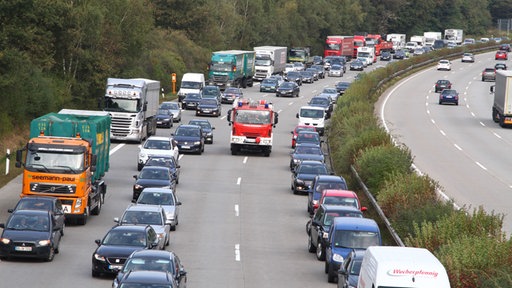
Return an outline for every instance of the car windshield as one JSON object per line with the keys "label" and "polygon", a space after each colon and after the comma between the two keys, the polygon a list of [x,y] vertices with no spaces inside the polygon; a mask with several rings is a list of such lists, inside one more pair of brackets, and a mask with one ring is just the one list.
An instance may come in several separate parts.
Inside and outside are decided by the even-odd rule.
{"label": "car windshield", "polygon": [[142,192],[137,201],[138,204],[159,205],[175,205],[173,196],[171,193],[149,192]]}
{"label": "car windshield", "polygon": [[352,197],[334,196],[325,196],[323,200],[323,204],[336,205],[349,206],[357,208],[359,208],[357,199]]}
{"label": "car windshield", "polygon": [[125,273],[129,271],[139,271],[143,270],[152,271],[165,271],[174,272],[174,267],[173,262],[169,259],[165,259],[151,258],[147,259],[143,258],[129,258],[123,267],[123,272]]}
{"label": "car windshield", "polygon": [[365,249],[369,247],[369,246],[373,246],[380,245],[379,235],[377,232],[363,231],[340,230],[336,230],[334,236],[333,243],[335,247],[340,247],[356,249]]}
{"label": "car windshield", "polygon": [[226,94],[230,94],[228,93],[235,94],[240,94],[240,90],[237,88],[226,88],[224,92]]}
{"label": "car windshield", "polygon": [[127,231],[123,231],[111,230],[105,237],[102,243],[103,245],[124,246],[138,246],[142,247],[146,246],[146,238],[144,232]]}
{"label": "car windshield", "polygon": [[313,118],[323,118],[324,116],[324,110],[312,109],[301,109],[300,112],[300,117]]}
{"label": "car windshield", "polygon": [[166,109],[159,109],[158,112],[159,115],[171,115],[170,111]]}
{"label": "car windshield", "polygon": [[179,109],[179,104],[175,102],[166,102],[162,103],[162,104],[160,108],[164,109],[175,110],[179,110],[180,108]]}
{"label": "car windshield", "polygon": [[284,84],[283,82],[279,88],[290,89],[292,89],[294,86],[292,82],[284,82]]}
{"label": "car windshield", "polygon": [[314,132],[300,132],[302,133],[298,133],[297,140],[299,142],[309,142],[316,143],[320,142],[320,138],[318,133]]}
{"label": "car windshield", "polygon": [[123,216],[123,218],[121,223],[124,224],[131,224],[138,225],[136,224],[158,225],[163,225],[162,221],[162,217],[160,213],[159,212],[151,211],[126,211]]}
{"label": "car windshield", "polygon": [[325,106],[330,104],[330,103],[329,99],[321,97],[314,97],[310,100],[310,104],[316,105],[320,105]]}
{"label": "car windshield", "polygon": [[331,226],[333,221],[335,217],[352,217],[363,218],[362,214],[360,212],[354,211],[337,211],[335,212],[330,212],[325,214],[323,224],[325,226]]}
{"label": "car windshield", "polygon": [[332,88],[324,88],[323,92],[321,93],[333,94],[337,94],[337,93],[336,89]]}
{"label": "car windshield", "polygon": [[184,98],[187,100],[197,100],[201,99],[201,95],[199,94],[189,94]]}
{"label": "car windshield", "polygon": [[456,90],[455,90],[446,89],[442,91],[442,94],[445,95],[455,95],[457,94]]}
{"label": "car windshield", "polygon": [[349,271],[350,275],[359,275],[360,273],[361,268],[362,260],[353,260],[352,264]]}
{"label": "car windshield", "polygon": [[211,130],[211,124],[209,122],[205,121],[196,121],[193,120],[189,121],[189,124],[193,125],[197,125],[203,127],[203,129]]}
{"label": "car windshield", "polygon": [[297,146],[295,150],[295,154],[305,154],[318,155],[322,155],[322,152],[320,148],[316,147]]}
{"label": "car windshield", "polygon": [[138,178],[141,179],[165,180],[169,180],[170,179],[170,175],[167,169],[166,168],[154,169],[158,167],[146,167],[148,168],[142,170]]}
{"label": "car windshield", "polygon": [[213,98],[209,99],[202,99],[200,102],[201,105],[218,105],[216,100]]}
{"label": "car windshield", "polygon": [[261,84],[276,85],[277,83],[277,79],[264,79]]}
{"label": "car windshield", "polygon": [[306,174],[323,175],[327,174],[327,170],[325,166],[321,165],[314,165],[316,166],[308,165],[300,165],[298,171],[299,174]]}
{"label": "car windshield", "polygon": [[199,137],[201,136],[200,129],[188,128],[181,127],[176,130],[176,135],[178,136],[195,137]]}
{"label": "car windshield", "polygon": [[13,230],[22,230],[39,231],[41,232],[49,230],[49,218],[41,215],[33,215],[13,214],[6,226],[6,229]]}
{"label": "car windshield", "polygon": [[165,140],[155,140],[149,139],[149,141],[148,139],[144,145],[144,148],[147,149],[165,150],[169,150],[171,148],[170,146],[170,142]]}
{"label": "car windshield", "polygon": [[149,158],[145,165],[146,166],[159,166],[175,168],[176,164],[174,161],[174,158],[153,157],[152,157],[150,158]]}

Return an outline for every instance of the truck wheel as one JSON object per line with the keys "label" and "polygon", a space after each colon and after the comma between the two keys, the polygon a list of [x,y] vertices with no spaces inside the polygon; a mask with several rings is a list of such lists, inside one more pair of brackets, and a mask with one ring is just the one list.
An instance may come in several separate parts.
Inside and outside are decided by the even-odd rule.
{"label": "truck wheel", "polygon": [[254,81],[251,79],[250,78],[247,82],[247,86],[249,87],[253,87],[253,85]]}
{"label": "truck wheel", "polygon": [[85,225],[87,223],[87,219],[89,215],[89,207],[86,207],[86,210],[84,214],[82,215],[77,220],[77,224],[80,225]]}
{"label": "truck wheel", "polygon": [[247,88],[247,79],[245,78],[243,78],[242,83],[242,88]]}
{"label": "truck wheel", "polygon": [[97,202],[97,206],[93,209],[92,208],[91,214],[94,215],[99,215],[101,211],[102,205],[102,195],[104,195],[100,193],[100,196],[97,198],[99,198]]}
{"label": "truck wheel", "polygon": [[495,123],[498,123],[499,121],[499,116],[497,111],[494,107],[492,110],[492,118]]}

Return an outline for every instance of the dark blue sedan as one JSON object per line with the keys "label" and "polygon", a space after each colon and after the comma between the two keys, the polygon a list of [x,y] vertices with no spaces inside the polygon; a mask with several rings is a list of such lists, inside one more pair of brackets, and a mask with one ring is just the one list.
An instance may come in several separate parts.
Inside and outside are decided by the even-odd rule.
{"label": "dark blue sedan", "polygon": [[203,131],[201,126],[195,125],[187,125],[183,124],[178,127],[173,135],[178,147],[179,153],[195,153],[201,155],[204,150],[205,139]]}
{"label": "dark blue sedan", "polygon": [[325,158],[323,153],[321,149],[317,144],[306,143],[300,144],[298,142],[293,152],[290,153],[291,158],[290,161],[290,169],[293,171],[298,164],[305,160],[313,160],[317,161],[324,162]]}

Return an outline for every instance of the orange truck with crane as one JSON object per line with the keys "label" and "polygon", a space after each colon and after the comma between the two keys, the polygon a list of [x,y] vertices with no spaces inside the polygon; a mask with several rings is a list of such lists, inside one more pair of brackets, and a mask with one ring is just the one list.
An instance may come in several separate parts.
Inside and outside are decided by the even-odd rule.
{"label": "orange truck with crane", "polygon": [[107,187],[102,178],[109,167],[110,133],[111,119],[107,112],[97,111],[63,109],[58,113],[49,113],[31,121],[30,130],[30,139],[24,148],[17,151],[16,156],[16,167],[23,168],[23,173],[21,197],[34,195],[41,196],[52,196],[61,199],[62,204],[66,219],[75,222],[80,225],[85,225],[89,215],[98,215],[104,202]]}
{"label": "orange truck with crane", "polygon": [[236,155],[244,151],[253,151],[263,153],[266,157],[270,156],[272,150],[274,129],[278,121],[278,114],[274,109],[272,104],[264,100],[254,101],[249,99],[241,98],[233,103],[233,108],[228,111],[227,120],[231,127],[230,136],[230,146],[232,155]]}

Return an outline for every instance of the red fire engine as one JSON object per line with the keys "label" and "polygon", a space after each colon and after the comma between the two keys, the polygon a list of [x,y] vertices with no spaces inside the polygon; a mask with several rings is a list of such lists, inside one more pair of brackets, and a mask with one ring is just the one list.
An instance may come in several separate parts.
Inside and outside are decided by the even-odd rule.
{"label": "red fire engine", "polygon": [[242,98],[233,103],[233,108],[228,111],[227,120],[231,128],[230,143],[232,156],[238,154],[244,150],[261,152],[268,157],[271,152],[273,141],[273,129],[278,122],[278,113],[274,111],[272,104],[264,100],[254,101]]}

